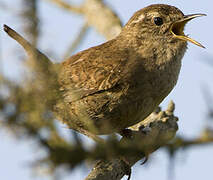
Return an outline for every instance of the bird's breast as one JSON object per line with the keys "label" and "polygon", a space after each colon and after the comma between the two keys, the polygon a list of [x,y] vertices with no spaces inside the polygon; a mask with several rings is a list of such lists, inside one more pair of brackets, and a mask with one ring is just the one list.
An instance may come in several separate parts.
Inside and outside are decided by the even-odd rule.
{"label": "bird's breast", "polygon": [[134,112],[133,114],[129,113],[132,117],[132,124],[135,124],[140,121],[147,117],[162,101],[171,91],[174,87],[176,85],[181,66],[181,60],[177,60],[179,61],[174,61],[161,66],[151,70],[152,71],[144,70],[141,74],[138,71],[135,75],[129,82],[131,82],[126,97],[128,97],[128,98],[129,112]]}

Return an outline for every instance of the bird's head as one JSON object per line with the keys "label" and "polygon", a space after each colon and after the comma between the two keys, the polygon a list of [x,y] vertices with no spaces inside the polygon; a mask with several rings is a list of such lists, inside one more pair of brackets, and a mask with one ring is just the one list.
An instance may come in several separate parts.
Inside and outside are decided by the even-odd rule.
{"label": "bird's head", "polygon": [[184,28],[187,22],[195,18],[206,15],[204,14],[199,14],[185,15],[177,8],[173,6],[162,4],[154,4],[156,5],[151,5],[136,12],[124,27],[122,33],[126,34],[129,38],[136,37],[138,38],[136,39],[146,43],[146,41],[149,40],[147,43],[171,43],[175,45],[175,43],[184,44],[188,41],[198,46],[203,47],[200,43],[196,41],[184,34]]}

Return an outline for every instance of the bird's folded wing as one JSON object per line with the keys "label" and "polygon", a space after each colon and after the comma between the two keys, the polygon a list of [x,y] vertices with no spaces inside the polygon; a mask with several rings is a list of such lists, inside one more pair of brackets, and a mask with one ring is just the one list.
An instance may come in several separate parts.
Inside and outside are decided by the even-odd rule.
{"label": "bird's folded wing", "polygon": [[63,63],[60,75],[59,82],[61,85],[61,91],[64,91],[65,101],[68,102],[72,102],[93,94],[100,93],[107,90],[112,89],[120,80],[122,76],[123,70],[127,62],[128,51],[117,52],[109,52],[109,50],[113,51],[113,48],[111,49],[106,48],[111,45],[112,41],[106,43],[89,49],[81,52],[71,57]]}

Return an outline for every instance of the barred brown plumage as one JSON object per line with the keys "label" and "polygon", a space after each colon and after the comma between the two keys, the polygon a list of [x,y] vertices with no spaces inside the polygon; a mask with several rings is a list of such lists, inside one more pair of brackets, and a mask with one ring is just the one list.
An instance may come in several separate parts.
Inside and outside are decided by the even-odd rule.
{"label": "barred brown plumage", "polygon": [[[96,134],[106,134],[120,131],[143,120],[154,110],[169,93],[176,84],[181,66],[181,60],[186,50],[187,44],[187,40],[202,47],[201,44],[184,35],[183,30],[186,23],[190,20],[204,14],[197,14],[186,16],[178,9],[172,6],[160,4],[155,4],[137,11],[123,28],[120,34],[115,38],[101,45],[90,48],[74,55],[62,63],[59,81],[63,95],[63,99],[57,104],[55,109],[59,118],[71,128],[81,132],[86,131]],[[156,24],[156,16],[161,22]]]}

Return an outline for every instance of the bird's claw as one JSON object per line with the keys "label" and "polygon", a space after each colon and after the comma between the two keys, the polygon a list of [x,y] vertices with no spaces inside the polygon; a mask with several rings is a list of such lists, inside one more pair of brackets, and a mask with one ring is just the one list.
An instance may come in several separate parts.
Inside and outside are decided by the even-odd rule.
{"label": "bird's claw", "polygon": [[132,171],[131,169],[131,165],[129,163],[125,158],[121,158],[122,161],[125,165],[125,175],[129,176],[128,177],[127,180],[130,180]]}
{"label": "bird's claw", "polygon": [[149,155],[145,155],[143,162],[140,164],[143,165],[148,161],[149,157]]}
{"label": "bird's claw", "polygon": [[139,129],[143,134],[146,134],[151,131],[151,129],[150,125],[148,126],[140,126]]}
{"label": "bird's claw", "polygon": [[131,139],[133,137],[132,130],[126,128],[126,129],[121,130],[119,133],[121,136],[126,138]]}

